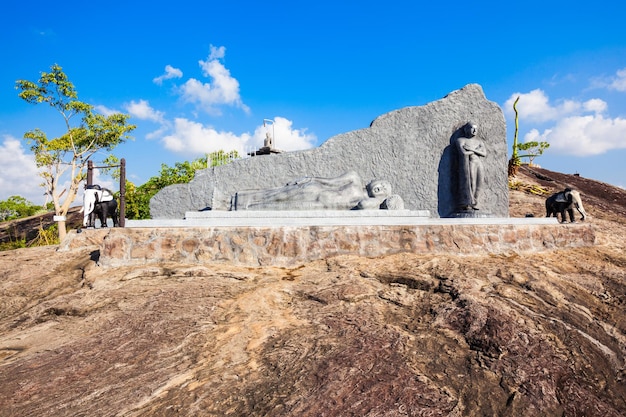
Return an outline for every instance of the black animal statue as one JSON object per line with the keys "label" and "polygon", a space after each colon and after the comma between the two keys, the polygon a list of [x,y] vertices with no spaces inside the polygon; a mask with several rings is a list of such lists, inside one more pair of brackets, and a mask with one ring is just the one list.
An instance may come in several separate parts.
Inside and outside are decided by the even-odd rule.
{"label": "black animal statue", "polygon": [[101,227],[107,227],[107,218],[111,216],[114,227],[118,226],[117,202],[114,197],[112,192],[108,188],[103,188],[98,185],[90,185],[85,188],[83,199],[83,208],[80,210],[84,212],[83,227],[94,228],[96,215],[100,221]]}
{"label": "black animal statue", "polygon": [[570,222],[575,222],[574,213],[574,208],[576,208],[581,215],[581,221],[585,220],[587,216],[582,204],[579,192],[570,188],[566,188],[565,190],[554,194],[547,198],[545,203],[546,209],[546,217],[554,216],[558,219],[558,213],[560,213],[562,223],[566,222],[566,212],[569,214]]}

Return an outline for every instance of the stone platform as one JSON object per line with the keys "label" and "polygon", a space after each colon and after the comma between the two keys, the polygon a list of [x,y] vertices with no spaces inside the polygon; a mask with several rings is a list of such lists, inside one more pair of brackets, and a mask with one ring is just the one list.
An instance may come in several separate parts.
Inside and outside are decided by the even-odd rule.
{"label": "stone platform", "polygon": [[239,226],[249,226],[253,227],[266,226],[334,226],[363,225],[396,225],[419,224],[430,219],[430,212],[426,210],[320,210],[266,211],[219,211],[198,211],[186,212],[184,219],[127,220],[125,226],[131,228],[154,227],[195,227],[218,226],[228,227]]}
{"label": "stone platform", "polygon": [[58,250],[69,250],[100,242],[100,264],[105,267],[166,262],[197,264],[208,262],[220,262],[249,266],[269,265],[291,267],[315,260],[341,255],[353,255],[376,257],[405,252],[419,254],[458,254],[463,255],[529,253],[560,248],[595,245],[595,231],[590,223],[560,224],[553,218],[508,218],[436,219],[415,215],[361,216],[360,221],[349,215],[313,217],[306,224],[306,217],[291,217],[287,213],[277,216],[249,214],[221,217],[215,215],[209,220],[192,216],[184,220],[170,221],[159,220],[129,221],[130,226],[125,228],[95,229],[71,232]]}

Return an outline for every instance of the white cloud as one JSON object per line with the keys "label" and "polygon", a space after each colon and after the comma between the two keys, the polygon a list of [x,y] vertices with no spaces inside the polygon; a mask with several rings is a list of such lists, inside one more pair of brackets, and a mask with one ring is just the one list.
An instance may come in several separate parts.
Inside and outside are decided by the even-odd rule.
{"label": "white cloud", "polygon": [[109,108],[103,105],[96,105],[95,107],[94,105],[94,109],[106,117],[110,116],[117,113],[121,113],[119,111],[112,109]]}
{"label": "white cloud", "polygon": [[210,114],[217,115],[222,114],[218,106],[225,105],[234,106],[243,110],[248,114],[249,108],[241,100],[238,80],[232,77],[229,70],[220,61],[225,55],[225,49],[223,46],[218,48],[211,46],[211,51],[206,61],[200,60],[199,64],[205,77],[211,78],[211,83],[204,83],[193,78],[186,81],[178,90],[184,101],[196,104],[201,109]]}
{"label": "white cloud", "polygon": [[168,132],[172,123],[165,118],[165,113],[157,110],[150,106],[149,101],[141,99],[137,101],[132,101],[129,103],[124,105],[125,110],[132,116],[140,120],[145,120],[157,123],[160,125],[157,129],[145,135],[146,139],[151,140],[160,138]]}
{"label": "white cloud", "polygon": [[558,153],[579,156],[598,155],[614,149],[626,149],[626,119],[618,118],[605,118],[601,115],[589,115],[585,116],[576,116],[564,118],[556,123],[554,127],[544,130],[542,134],[535,128],[523,137],[525,142],[533,140],[540,141],[547,141],[550,145],[550,150]]}
{"label": "white cloud", "polygon": [[545,92],[539,89],[535,89],[528,93],[514,93],[505,103],[505,111],[509,116],[514,115],[513,103],[519,96],[519,100],[516,106],[519,119],[529,122],[544,122],[558,119],[559,118],[578,111],[582,108],[582,103],[571,100],[562,100],[556,105],[551,104],[548,97]]}
{"label": "white cloud", "polygon": [[141,120],[147,120],[159,123],[164,123],[164,112],[158,111],[154,109],[150,106],[149,102],[145,100],[141,100],[137,101],[132,101],[128,104],[125,105],[125,110],[129,112],[130,115],[137,118]]}
{"label": "white cloud", "polygon": [[216,47],[212,45],[210,45],[210,49],[209,60],[212,60],[221,59],[225,57],[225,53],[226,49],[224,46],[218,47]]}
{"label": "white cloud", "polygon": [[593,98],[583,102],[579,101],[563,99],[553,104],[543,90],[537,89],[525,94],[515,93],[508,99],[505,105],[509,115],[513,115],[512,104],[516,98],[521,97],[517,105],[520,122],[526,125],[530,124],[532,129],[524,135],[524,142],[533,141],[547,141],[550,145],[550,152],[562,154],[581,156],[598,155],[614,149],[626,149],[626,119],[618,117],[612,118],[605,116],[609,106],[603,99]]}
{"label": "white cloud", "polygon": [[592,99],[583,103],[583,106],[582,106],[585,111],[588,111],[596,113],[604,113],[608,109],[608,105],[607,104],[604,100],[598,99]]}
{"label": "white cloud", "polygon": [[257,138],[257,142],[260,146],[263,142],[267,131],[274,136],[274,147],[283,151],[292,151],[306,149],[313,147],[317,139],[315,135],[306,133],[306,129],[292,129],[293,122],[283,117],[275,117],[274,122],[274,126],[258,127],[255,131],[254,137]]}
{"label": "white cloud", "polygon": [[181,118],[175,120],[173,133],[164,137],[163,140],[165,147],[171,151],[188,156],[193,156],[220,150],[228,151],[235,150],[244,157],[248,152],[256,150],[262,146],[267,132],[274,135],[274,144],[277,149],[284,151],[290,151],[311,148],[318,139],[312,134],[307,134],[305,129],[292,129],[293,122],[285,118],[276,117],[274,127],[270,123],[265,127],[259,126],[255,129],[253,134],[245,133],[238,135],[232,132],[218,131],[212,127],[205,126],[200,123]]}
{"label": "white cloud", "polygon": [[612,79],[611,83],[609,85],[609,89],[616,90],[622,92],[626,92],[626,68],[620,70],[618,70],[616,74],[616,77]]}
{"label": "white cloud", "polygon": [[[275,117],[273,125],[255,127],[253,133],[246,132],[239,134],[219,130],[183,116],[177,118],[173,121],[167,120],[164,112],[155,111],[146,100],[138,100],[126,105],[126,110],[139,119],[157,122],[161,125],[158,130],[146,135],[146,139],[162,138],[164,148],[187,157],[193,157],[220,150],[228,151],[235,150],[242,156],[263,146],[265,136],[268,131],[275,136],[274,144],[277,149],[289,151],[311,148],[318,141],[315,135],[307,133],[305,129],[293,129],[293,122],[283,117]],[[249,108],[242,102],[239,83],[221,61],[225,56],[226,48],[211,46],[207,59],[198,61],[203,75],[211,80],[207,83],[191,77],[176,89],[184,101],[195,104],[197,108],[213,115],[220,115],[222,106],[235,106],[249,113]]]}
{"label": "white cloud", "polygon": [[[129,103],[125,103],[123,106],[124,110],[131,116],[141,120],[146,120],[161,124],[167,124],[165,117],[165,113],[152,108],[147,100],[141,99],[137,101],[133,100]],[[97,105],[93,107],[100,113],[107,117],[116,114],[122,113],[122,111],[109,108],[103,105]]]}
{"label": "white cloud", "polygon": [[626,92],[626,67],[621,69],[617,70],[615,74],[611,76],[603,76],[593,77],[590,81],[590,89],[600,89],[611,90],[621,92]]}
{"label": "white cloud", "polygon": [[175,78],[182,78],[183,74],[181,70],[177,68],[175,68],[170,65],[166,65],[165,69],[165,73],[162,75],[153,79],[153,82],[158,85],[161,85],[164,80]]}
{"label": "white cloud", "polygon": [[145,138],[148,140],[153,140],[161,138],[170,130],[169,126],[169,122],[166,121],[156,130],[152,132],[146,134]]}
{"label": "white cloud", "polygon": [[245,154],[246,145],[251,139],[250,134],[243,134],[239,136],[231,132],[218,131],[211,127],[207,127],[199,123],[183,118],[176,118],[174,125],[174,132],[170,135],[164,137],[163,140],[166,148],[177,153],[187,155],[197,155],[222,150],[228,151],[232,150],[236,150],[241,154]]}
{"label": "white cloud", "polygon": [[551,128],[546,130],[541,135],[537,129],[531,129],[524,137],[523,142],[525,142],[538,141],[536,142],[546,141],[547,136],[549,136],[551,132]]}
{"label": "white cloud", "polygon": [[[6,134],[0,144],[0,190],[0,200],[5,200],[12,196],[22,196],[35,205],[43,205],[52,200],[46,196],[46,191],[43,185],[43,178],[38,174],[42,170],[37,168],[34,156],[23,147],[24,142]],[[109,177],[101,177],[99,169],[94,169],[94,183],[115,190],[119,189],[119,184],[115,184]],[[69,189],[69,180],[65,174],[58,185],[59,190]],[[80,187],[78,195],[72,204],[74,206],[82,204],[82,187]],[[64,197],[60,200],[64,202]]]}
{"label": "white cloud", "polygon": [[5,200],[11,196],[17,195],[25,198],[34,204],[42,206],[45,202],[45,189],[40,185],[44,180],[38,175],[38,171],[33,154],[28,154],[22,145],[22,141],[11,136],[5,135],[0,146],[0,200]]}

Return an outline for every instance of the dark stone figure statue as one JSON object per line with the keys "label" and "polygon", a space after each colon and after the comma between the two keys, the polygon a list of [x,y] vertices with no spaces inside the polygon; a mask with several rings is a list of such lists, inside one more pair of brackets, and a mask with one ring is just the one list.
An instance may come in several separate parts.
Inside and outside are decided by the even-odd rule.
{"label": "dark stone figure statue", "polygon": [[484,172],[483,159],[486,155],[486,148],[482,140],[476,137],[477,131],[477,125],[469,121],[463,128],[463,134],[456,139],[456,148],[458,159],[458,183],[457,198],[459,210],[480,210],[480,199],[484,185]]}

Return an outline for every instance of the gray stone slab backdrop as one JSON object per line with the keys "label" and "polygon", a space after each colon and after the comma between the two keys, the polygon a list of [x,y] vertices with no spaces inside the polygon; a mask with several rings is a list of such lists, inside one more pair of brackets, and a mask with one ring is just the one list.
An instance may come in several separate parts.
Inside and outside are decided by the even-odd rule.
{"label": "gray stone slab backdrop", "polygon": [[234,161],[229,164],[198,171],[191,183],[168,186],[155,195],[149,203],[152,219],[184,218],[185,212],[200,210],[211,205],[212,197],[216,189],[227,196],[239,191],[283,186],[288,182],[305,176],[336,177],[349,170],[355,170],[365,183],[375,178],[388,180],[393,185],[393,192],[404,198],[405,208],[411,210],[429,210],[432,217],[450,217],[456,212],[456,153],[451,142],[462,126],[471,121],[478,125],[477,137],[486,143],[487,155],[484,159],[485,189],[481,204],[484,212],[488,212],[497,217],[508,217],[508,195],[506,126],[502,111],[496,103],[487,100],[480,84],[471,84],[452,92],[443,98],[425,105],[408,107],[390,112],[375,119],[370,127],[334,136],[317,148],[307,150],[258,156]]}

